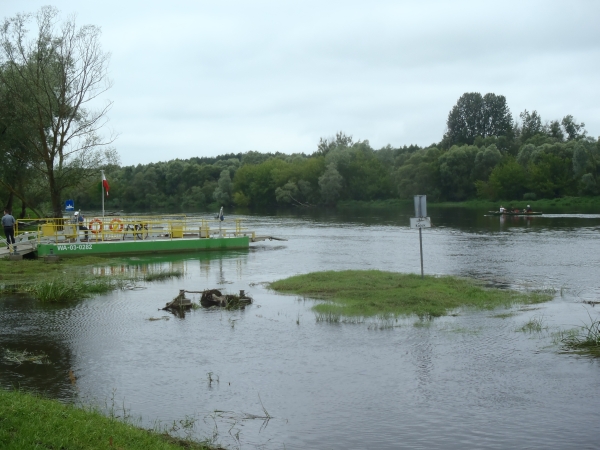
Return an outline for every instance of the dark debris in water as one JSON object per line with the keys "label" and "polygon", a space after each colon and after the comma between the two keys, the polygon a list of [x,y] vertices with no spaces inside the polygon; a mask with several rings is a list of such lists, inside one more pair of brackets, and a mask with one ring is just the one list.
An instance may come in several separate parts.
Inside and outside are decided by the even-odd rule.
{"label": "dark debris in water", "polygon": [[178,295],[171,301],[166,304],[163,310],[180,309],[190,309],[192,306],[192,301],[185,297],[186,290],[180,290]]}
{"label": "dark debris in water", "polygon": [[200,303],[203,307],[213,307],[211,306],[223,307],[228,310],[237,309],[244,309],[246,305],[252,304],[252,299],[246,295],[244,291],[240,291],[240,295],[232,294],[224,294],[220,291],[216,289],[202,291]]}
{"label": "dark debris in water", "polygon": [[178,295],[172,301],[168,302],[162,310],[166,310],[183,317],[186,311],[199,306],[185,296],[186,293],[194,293],[201,294],[200,306],[207,308],[218,307],[230,310],[243,309],[254,301],[242,289],[239,294],[225,294],[217,289],[208,289],[203,291],[194,291],[180,290]]}
{"label": "dark debris in water", "polygon": [[26,350],[18,351],[9,349],[5,349],[2,353],[2,360],[6,363],[20,365],[24,363],[43,364],[50,364],[50,360],[48,356],[43,352],[30,352]]}
{"label": "dark debris in water", "polygon": [[590,305],[593,307],[600,304],[600,301],[583,301],[582,303]]}

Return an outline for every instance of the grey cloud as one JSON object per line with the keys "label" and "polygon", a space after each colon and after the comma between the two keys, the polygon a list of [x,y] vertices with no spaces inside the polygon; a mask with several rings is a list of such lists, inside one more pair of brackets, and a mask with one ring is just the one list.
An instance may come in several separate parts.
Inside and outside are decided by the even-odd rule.
{"label": "grey cloud", "polygon": [[[121,134],[117,146],[124,164],[251,150],[295,152],[313,152],[320,136],[330,136],[340,129],[375,146],[415,144],[426,145],[441,140],[448,112],[463,92],[492,92],[505,95],[515,118],[522,109],[537,109],[545,121],[571,114],[585,123],[591,136],[600,135],[600,94],[595,87],[600,61],[600,27],[596,26],[600,3],[583,0],[571,2],[523,1],[486,2],[476,1],[332,1],[324,2],[230,1],[122,2],[108,1],[93,4],[62,0],[55,2],[64,14],[78,12],[79,23],[93,23],[102,27],[104,48],[112,53],[111,77],[116,83],[106,96],[114,101],[110,124]],[[13,4],[3,12],[8,16],[23,9]],[[35,0],[26,5],[32,12],[44,3]]]}

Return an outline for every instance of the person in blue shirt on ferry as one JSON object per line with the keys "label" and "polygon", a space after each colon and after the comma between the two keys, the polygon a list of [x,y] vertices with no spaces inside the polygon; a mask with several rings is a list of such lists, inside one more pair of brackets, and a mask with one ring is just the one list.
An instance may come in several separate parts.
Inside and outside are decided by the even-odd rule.
{"label": "person in blue shirt on ferry", "polygon": [[83,225],[84,221],[84,217],[82,213],[81,215],[79,210],[74,213],[74,220],[78,225],[78,229],[80,230],[84,230],[85,232],[85,236],[84,240],[88,240],[88,231],[89,229],[85,226]]}

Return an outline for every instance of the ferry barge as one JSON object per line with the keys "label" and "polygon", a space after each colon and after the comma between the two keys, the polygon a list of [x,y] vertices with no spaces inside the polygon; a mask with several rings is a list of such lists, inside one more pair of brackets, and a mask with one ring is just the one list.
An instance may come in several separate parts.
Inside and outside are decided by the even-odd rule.
{"label": "ferry barge", "polygon": [[269,236],[257,237],[255,233],[242,227],[241,219],[225,221],[218,220],[192,219],[182,216],[129,216],[127,217],[96,217],[80,222],[75,222],[71,219],[18,220],[16,227],[17,242],[15,244],[16,250],[4,248],[0,253],[21,254],[35,252],[39,258],[51,255],[62,257],[92,255],[108,255],[115,256],[131,254],[156,253],[173,253],[231,249],[248,249],[250,243],[270,239],[278,239]]}

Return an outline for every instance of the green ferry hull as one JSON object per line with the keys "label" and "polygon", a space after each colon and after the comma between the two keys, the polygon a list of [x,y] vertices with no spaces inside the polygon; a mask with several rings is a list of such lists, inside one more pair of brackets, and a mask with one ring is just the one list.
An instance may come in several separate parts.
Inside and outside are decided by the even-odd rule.
{"label": "green ferry hull", "polygon": [[246,236],[238,237],[216,238],[188,239],[154,240],[120,241],[98,241],[67,243],[41,243],[37,245],[37,252],[39,258],[51,254],[59,256],[116,255],[150,253],[171,253],[192,252],[212,250],[237,249],[245,249],[249,248],[250,237]]}

